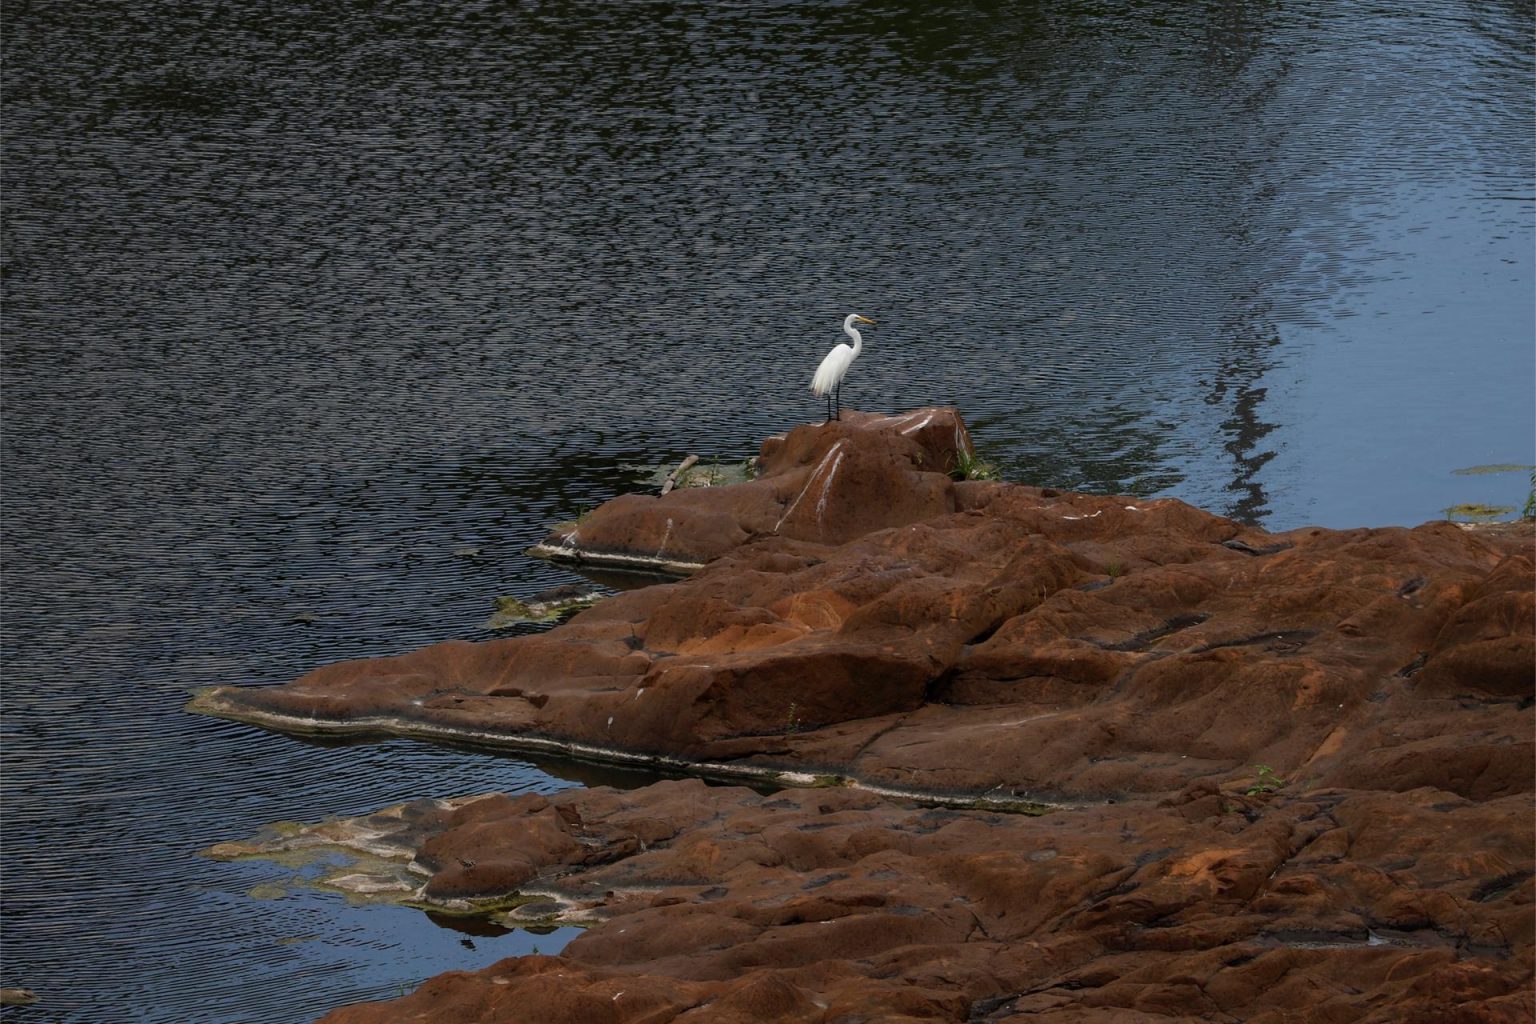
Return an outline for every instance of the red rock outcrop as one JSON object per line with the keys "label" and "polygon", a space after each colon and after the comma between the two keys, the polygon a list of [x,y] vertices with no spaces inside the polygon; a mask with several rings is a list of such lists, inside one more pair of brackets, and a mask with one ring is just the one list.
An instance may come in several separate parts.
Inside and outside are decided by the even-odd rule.
{"label": "red rock outcrop", "polygon": [[838,421],[802,426],[763,441],[752,481],[725,487],[676,490],[660,497],[632,493],[613,499],[578,522],[551,533],[534,551],[547,557],[603,565],[690,571],[757,537],[775,536],[835,545],[878,529],[922,521],[955,510],[954,489],[949,473],[975,453],[967,430],[956,409],[933,406],[894,416],[849,411]]}
{"label": "red rock outcrop", "polygon": [[1329,790],[1252,796],[1203,784],[1160,801],[1088,808],[1038,818],[932,808],[844,790],[786,792],[773,796],[693,782],[659,783],[636,792],[569,791],[551,797],[487,798],[403,822],[431,874],[426,893],[441,899],[518,887],[543,897],[513,915],[598,923],[557,957],[527,957],[433,979],[402,1000],[336,1010],[326,1024],[370,1024],[375,1021],[1108,1021],[1129,1020],[1372,1021],[1523,1020],[1531,1015],[1532,855],[1529,802],[1520,796],[1477,802],[1426,789],[1387,794]]}
{"label": "red rock outcrop", "polygon": [[[277,727],[318,731],[381,730],[712,764],[716,770],[786,770],[847,776],[872,785],[933,795],[989,793],[1050,801],[1168,793],[1203,778],[1240,777],[1258,763],[1310,785],[1408,789],[1429,785],[1475,799],[1531,790],[1534,591],[1530,533],[1478,534],[1445,522],[1405,529],[1263,533],[1172,500],[1141,501],[976,481],[923,486],[954,510],[907,523],[883,497],[890,479],[876,475],[874,502],[899,521],[834,545],[764,534],[729,551],[687,580],[616,595],[548,633],[482,643],[447,643],[394,658],[331,665],[280,688],[225,688],[199,697],[196,707]],[[844,422],[799,429],[765,450],[765,480],[650,499],[653,526],[671,497],[718,498],[732,507],[735,492],[812,465],[896,465],[891,449],[943,459],[901,432],[902,419],[852,416]],[[817,488],[815,472],[779,495],[786,524]],[[859,517],[837,511],[839,538]],[[924,429],[941,419],[935,410],[912,422]],[[861,476],[821,471],[832,483]]]}
{"label": "red rock outcrop", "polygon": [[[477,801],[421,836],[429,897],[495,895],[546,883],[604,922],[558,958],[533,958],[431,983],[387,1011],[434,1020],[1231,1020],[1530,1020],[1536,586],[1530,525],[1474,532],[1454,525],[1269,534],[1172,501],[1092,496],[945,476],[969,442],[952,410],[921,410],[902,418],[854,414],[765,443],[761,477],[747,484],[615,500],[581,524],[582,551],[709,562],[687,580],[615,595],[547,633],[324,667],[282,688],[222,688],[198,696],[195,709],[295,731],[390,731],[686,765],[712,773],[794,772],[976,806],[1045,803],[1068,808],[1039,819],[912,806],[871,792],[813,791],[767,799],[699,786],[561,795],[545,803]],[[386,1020],[376,1007],[336,1013],[335,1021]]]}

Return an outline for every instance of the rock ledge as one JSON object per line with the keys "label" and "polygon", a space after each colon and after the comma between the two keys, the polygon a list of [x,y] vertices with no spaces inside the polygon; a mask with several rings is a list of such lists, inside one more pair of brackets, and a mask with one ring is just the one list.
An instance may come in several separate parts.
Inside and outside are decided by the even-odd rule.
{"label": "rock ledge", "polygon": [[[530,957],[432,981],[404,1000],[338,1010],[329,1021],[695,1020],[1531,1021],[1536,667],[1536,536],[1528,524],[1478,532],[1452,526],[1268,533],[1181,504],[950,478],[971,442],[954,410],[927,409],[800,428],[764,443],[758,479],[730,486],[615,499],[549,545],[583,560],[646,559],[693,575],[606,599],[546,633],[326,666],[280,688],[219,687],[196,696],[193,709],[295,732],[408,734],[819,787],[769,796],[694,782],[421,807],[398,837],[422,870],[423,900],[536,900],[530,919],[599,922],[559,958]],[[996,813],[1055,808],[1042,818]]]}

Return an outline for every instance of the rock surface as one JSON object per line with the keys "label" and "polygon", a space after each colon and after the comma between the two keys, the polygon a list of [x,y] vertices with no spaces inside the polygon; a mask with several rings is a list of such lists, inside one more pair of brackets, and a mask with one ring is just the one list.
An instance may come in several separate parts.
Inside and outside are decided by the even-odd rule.
{"label": "rock surface", "polygon": [[956,409],[933,407],[893,416],[849,411],[839,421],[803,426],[762,442],[755,479],[725,487],[677,490],[660,497],[638,494],[621,495],[577,522],[554,532],[532,550],[547,557],[603,565],[687,573],[757,537],[779,537],[837,544],[880,528],[923,520],[955,510],[954,488],[950,476],[962,457],[975,454],[967,430]]}
{"label": "rock surface", "polygon": [[[686,764],[704,771],[832,776],[877,791],[814,790],[768,798],[693,784],[471,803],[451,812],[423,812],[418,858],[428,899],[492,898],[545,885],[560,913],[604,921],[565,953],[432,981],[402,1002],[338,1011],[333,1020],[765,1020],[1530,1020],[1536,577],[1529,527],[1259,531],[1173,501],[1090,496],[948,477],[970,440],[951,409],[801,427],[764,444],[759,479],[733,486],[615,499],[561,543],[589,558],[644,556],[705,565],[686,580],[613,596],[547,633],[324,667],[282,688],[221,688],[198,696],[195,709],[295,731],[382,731]],[[1065,808],[1043,818],[911,806],[891,792],[983,806],[1040,803]]]}
{"label": "rock surface", "polygon": [[[946,450],[923,430],[964,437],[938,410],[915,419],[862,417],[797,431],[765,447],[763,480],[667,496],[719,498],[728,510],[745,504],[730,492],[758,489],[787,474],[800,482],[778,494],[785,526],[830,492],[823,528],[835,544],[768,534],[741,543],[686,580],[615,595],[547,633],[482,643],[449,642],[393,658],[328,665],[282,688],[222,688],[200,696],[196,708],[283,728],[314,731],[389,731],[708,763],[722,770],[826,773],[923,795],[987,794],[1054,802],[1173,792],[1199,779],[1241,778],[1260,763],[1305,785],[1406,789],[1429,785],[1475,800],[1531,790],[1534,577],[1530,532],[1491,536],[1441,522],[1410,529],[1299,530],[1273,536],[1170,500],[1138,501],[995,483],[961,482],[910,467],[915,460],[944,464]],[[618,498],[592,519],[655,531],[658,520],[679,521],[663,500]],[[902,480],[923,484],[907,505],[887,498]],[[882,512],[861,534],[848,503]]]}
{"label": "rock surface", "polygon": [[[417,849],[428,903],[519,890],[537,897],[509,917],[596,924],[559,956],[508,959],[478,972],[442,975],[401,1000],[339,1009],[326,1024],[370,1024],[377,1021],[1153,1021],[1514,1021],[1531,1014],[1532,850],[1529,801],[1517,796],[1477,802],[1429,789],[1389,793],[1321,789],[1290,797],[1197,785],[1163,800],[1087,808],[1038,817],[931,808],[847,790],[789,791],[773,796],[692,781],[659,783],[636,792],[567,791],[549,798],[493,796],[452,807],[401,809],[394,819]],[[378,831],[379,815],[357,831]]]}

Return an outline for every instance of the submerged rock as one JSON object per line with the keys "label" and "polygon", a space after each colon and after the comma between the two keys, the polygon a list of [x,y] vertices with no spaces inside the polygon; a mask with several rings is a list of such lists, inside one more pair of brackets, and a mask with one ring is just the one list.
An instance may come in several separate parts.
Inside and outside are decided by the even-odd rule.
{"label": "submerged rock", "polygon": [[441,897],[427,891],[429,881],[438,864],[422,862],[421,852],[449,822],[463,821],[468,806],[480,800],[506,801],[499,793],[449,799],[420,799],[388,807],[360,817],[331,820],[312,825],[276,824],[251,840],[222,842],[199,852],[215,860],[264,860],[292,868],[318,871],[315,877],[296,878],[297,884],[339,892],[355,903],[388,903],[419,907],[439,913],[490,913],[508,902],[513,890],[505,878],[476,892]]}
{"label": "submerged rock", "polygon": [[[1184,505],[950,478],[947,464],[970,444],[953,410],[920,410],[900,418],[855,414],[764,442],[759,479],[731,486],[619,498],[590,515],[571,545],[591,557],[656,553],[699,561],[689,579],[614,595],[546,633],[326,666],[280,688],[219,688],[198,695],[193,709],[296,732],[391,732],[842,787],[763,797],[687,784],[477,802],[424,818],[417,858],[430,899],[538,898],[541,915],[602,922],[559,958],[525,958],[430,982],[398,1005],[338,1011],[337,1023],[423,1014],[429,1020],[595,1019],[664,1021],[707,1002],[711,1020],[791,1020],[859,1013],[873,1019],[1116,1019],[1437,1020],[1471,1006],[1483,1020],[1529,1019],[1531,1008],[1536,569],[1532,524],[1265,532]],[[1059,808],[1044,819],[910,804],[901,795],[981,808]]]}
{"label": "submerged rock", "polygon": [[640,482],[658,489],[662,497],[675,489],[728,486],[748,481],[755,477],[755,459],[748,459],[743,462],[721,462],[717,456],[706,460],[697,455],[689,455],[676,464],[648,465],[635,465],[622,467],[637,472]]}
{"label": "submerged rock", "polygon": [[1479,503],[1463,503],[1448,507],[1445,512],[1448,519],[1454,520],[1459,518],[1476,521],[1491,521],[1514,512],[1514,506],[1497,506]]}
{"label": "submerged rock", "polygon": [[522,623],[547,621],[562,618],[602,600],[606,594],[600,587],[580,584],[568,584],[543,591],[525,600],[509,596],[496,598],[496,613],[484,624],[487,629],[501,629]]}

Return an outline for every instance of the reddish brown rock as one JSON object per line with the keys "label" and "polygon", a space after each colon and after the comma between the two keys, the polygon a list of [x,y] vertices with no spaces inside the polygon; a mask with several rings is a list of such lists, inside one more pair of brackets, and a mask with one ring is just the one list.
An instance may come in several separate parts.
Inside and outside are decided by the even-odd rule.
{"label": "reddish brown rock", "polygon": [[[224,688],[199,697],[197,708],[282,728],[316,731],[390,731],[626,758],[670,759],[714,771],[830,773],[905,792],[1064,801],[1176,791],[1201,778],[1244,779],[1266,764],[1280,777],[1309,785],[1410,789],[1430,785],[1476,799],[1532,790],[1532,533],[1480,533],[1442,522],[1415,528],[1265,534],[1172,500],[1142,501],[946,479],[948,512],[832,545],[766,534],[740,546],[685,581],[619,594],[547,633],[476,644],[448,643],[399,657],[327,666],[283,688]],[[752,484],[680,492],[691,500],[722,499],[821,460],[835,448],[852,464],[890,464],[894,445],[911,464],[927,459],[958,426],[933,409],[914,419],[864,417],[800,430],[764,447],[769,476]]]}
{"label": "reddish brown rock", "polygon": [[[856,416],[765,442],[760,480],[616,503],[590,516],[592,550],[643,553],[712,560],[686,580],[616,595],[546,633],[324,667],[284,687],[214,689],[193,702],[199,710],[300,732],[387,732],[681,765],[705,773],[826,775],[864,787],[760,796],[695,784],[481,800],[421,812],[411,834],[430,901],[545,893],[575,919],[601,922],[559,958],[527,958],[433,981],[404,1001],[337,1011],[334,1021],[665,1020],[1488,1021],[1531,1020],[1536,572],[1531,525],[1263,532],[1184,505],[947,478],[940,470],[969,443],[952,411],[923,409],[904,418]],[[991,808],[1043,801],[1064,808],[1042,819],[909,805],[891,793]]]}
{"label": "reddish brown rock", "polygon": [[[444,975],[401,1000],[337,1010],[329,1024],[408,1019],[435,1021],[1168,1020],[1523,1020],[1532,1013],[1532,841],[1528,801],[1518,797],[1478,803],[1427,790],[1390,794],[1327,790],[1252,798],[1205,785],[1164,801],[1084,809],[1035,818],[922,807],[844,790],[761,794],[679,781],[628,793],[568,790],[545,801],[480,801],[417,824],[430,844],[476,861],[519,856],[539,869],[530,884],[562,901],[570,918],[601,922],[556,957],[507,960],[476,973]],[[544,838],[551,823],[569,838],[563,847]]]}
{"label": "reddish brown rock", "polygon": [[968,432],[956,409],[933,407],[894,416],[848,411],[840,421],[805,425],[762,442],[755,479],[727,487],[676,490],[660,497],[632,493],[612,500],[578,522],[555,531],[533,550],[546,557],[597,564],[689,571],[759,537],[780,537],[838,544],[880,529],[926,520],[955,510],[954,488],[950,475],[962,458],[975,456]]}

